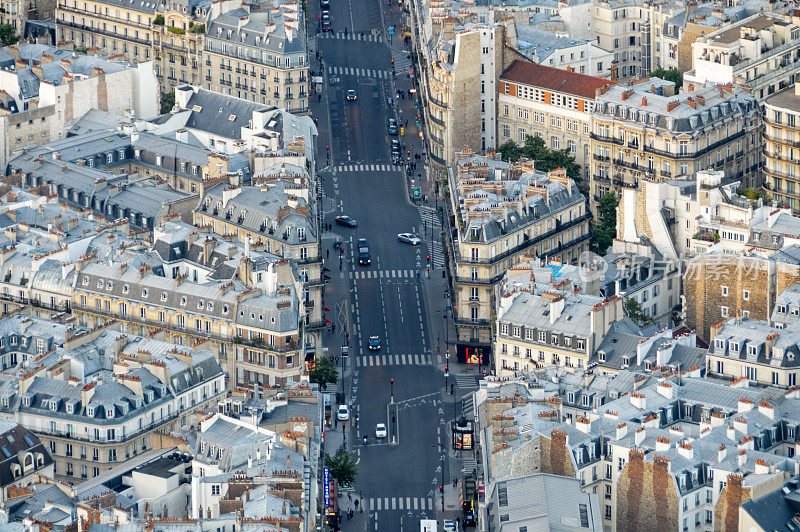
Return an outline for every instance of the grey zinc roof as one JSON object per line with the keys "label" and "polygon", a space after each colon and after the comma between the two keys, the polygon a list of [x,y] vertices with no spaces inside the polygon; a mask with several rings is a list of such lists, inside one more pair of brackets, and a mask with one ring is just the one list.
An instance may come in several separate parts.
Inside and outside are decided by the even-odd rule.
{"label": "grey zinc roof", "polygon": [[[207,215],[241,226],[253,232],[267,233],[269,227],[274,227],[274,238],[281,238],[288,230],[288,237],[284,240],[289,244],[301,244],[298,229],[302,229],[305,234],[305,242],[313,243],[316,239],[315,227],[306,216],[295,215],[296,209],[290,209],[290,214],[278,222],[278,210],[287,205],[289,196],[296,185],[283,181],[270,183],[267,187],[243,186],[237,195],[226,202],[223,201],[223,192],[229,185],[221,184],[209,189],[202,199],[198,208]],[[298,197],[298,206],[307,206],[305,200]],[[218,204],[222,206],[215,216],[214,211]],[[262,230],[265,219],[267,223],[266,229]],[[230,218],[225,218],[230,211]]]}
{"label": "grey zinc roof", "polygon": [[285,295],[262,295],[239,302],[236,320],[237,325],[251,326],[278,332],[289,332],[297,329],[299,316],[296,304],[296,297],[293,288],[284,288]]}
{"label": "grey zinc roof", "polygon": [[559,317],[551,324],[550,303],[540,296],[526,293],[520,293],[512,297],[515,298],[508,310],[500,316],[500,322],[544,330],[550,330],[587,337],[591,335],[591,314],[593,305],[604,302],[602,297],[578,294],[569,295],[565,299],[564,308]]}
{"label": "grey zinc roof", "polygon": [[[293,39],[289,39],[285,29],[284,18],[284,11],[273,15],[269,10],[249,12],[243,9],[236,9],[220,15],[210,22],[207,36],[229,41],[238,45],[248,46],[259,54],[261,50],[280,54],[291,53],[304,53],[306,49],[306,39],[304,27],[302,20],[302,12],[292,15],[301,18],[298,29],[293,32]],[[227,31],[231,31],[231,38],[227,39]],[[218,29],[222,32],[219,36]]]}
{"label": "grey zinc roof", "polygon": [[[658,88],[673,83],[652,77],[649,82],[643,82],[631,87],[627,85],[613,85],[596,99],[594,115],[600,118],[612,116],[622,120],[644,124],[652,124],[654,119],[656,128],[664,129],[675,132],[686,132],[701,136],[710,124],[722,122],[733,114],[750,116],[756,113],[758,108],[756,99],[750,94],[738,88],[734,88],[731,92],[723,90],[711,83],[690,93],[684,93],[674,96],[667,96],[649,91],[651,87]],[[686,101],[690,97],[696,100],[700,95],[704,98],[704,105],[697,103],[694,109]],[[666,110],[673,101],[681,103],[671,111]],[[637,92],[636,96],[627,96],[630,90]],[[642,103],[645,96],[646,104]]]}
{"label": "grey zinc roof", "polygon": [[755,499],[749,499],[741,504],[741,508],[748,514],[761,530],[771,531],[776,530],[793,530],[797,528],[797,523],[794,519],[800,511],[800,477],[795,477],[790,481],[784,484],[779,488]]}
{"label": "grey zinc roof", "polygon": [[[250,121],[254,112],[270,109],[270,107],[246,100],[199,88],[190,98],[186,106],[190,114],[186,122],[186,127],[208,132],[227,138],[234,139],[241,139],[241,129],[250,127]],[[230,121],[231,116],[236,118]]]}

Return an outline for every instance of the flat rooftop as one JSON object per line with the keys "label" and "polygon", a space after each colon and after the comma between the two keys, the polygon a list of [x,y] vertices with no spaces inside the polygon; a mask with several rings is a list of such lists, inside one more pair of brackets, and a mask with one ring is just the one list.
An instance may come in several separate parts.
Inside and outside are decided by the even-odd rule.
{"label": "flat rooftop", "polygon": [[800,112],[800,97],[795,94],[795,86],[791,86],[782,91],[774,94],[765,99],[765,104],[794,111]]}

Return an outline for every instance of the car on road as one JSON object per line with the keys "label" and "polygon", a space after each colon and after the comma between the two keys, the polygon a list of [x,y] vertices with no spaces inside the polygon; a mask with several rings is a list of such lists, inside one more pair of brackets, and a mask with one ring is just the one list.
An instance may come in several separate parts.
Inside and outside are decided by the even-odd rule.
{"label": "car on road", "polygon": [[337,413],[337,419],[340,421],[345,421],[349,420],[350,415],[348,406],[343,404],[339,405]]}
{"label": "car on road", "polygon": [[346,215],[340,215],[335,217],[335,224],[341,225],[349,227],[357,227],[357,221],[354,219]]}
{"label": "car on road", "polygon": [[326,11],[322,13],[321,18],[322,32],[332,32],[331,22],[331,18],[329,12]]}
{"label": "car on road", "polygon": [[380,338],[379,336],[370,336],[369,339],[368,349],[371,351],[377,351],[381,349],[381,345]]}
{"label": "car on road", "polygon": [[398,159],[399,159],[401,155],[401,150],[400,143],[397,139],[392,139],[391,144],[391,151],[393,158]]}
{"label": "car on road", "polygon": [[401,233],[397,235],[398,242],[400,242],[409,244],[413,246],[419,245],[421,243],[421,239],[417,236],[411,233]]}
{"label": "car on road", "polygon": [[360,238],[358,242],[359,264],[364,266],[371,265],[371,257],[369,249],[369,245],[366,239]]}
{"label": "car on road", "polygon": [[329,10],[330,8],[330,0],[320,0],[320,6],[322,10]]}
{"label": "car on road", "polygon": [[390,135],[395,136],[399,134],[399,129],[398,125],[397,120],[393,118],[389,118],[388,120],[388,124],[387,128],[389,136]]}
{"label": "car on road", "polygon": [[378,423],[376,426],[375,433],[375,437],[379,439],[388,437],[388,432],[385,424],[383,423]]}
{"label": "car on road", "polygon": [[346,93],[346,100],[349,101],[356,101],[357,99],[357,94],[355,90],[353,89],[349,89]]}

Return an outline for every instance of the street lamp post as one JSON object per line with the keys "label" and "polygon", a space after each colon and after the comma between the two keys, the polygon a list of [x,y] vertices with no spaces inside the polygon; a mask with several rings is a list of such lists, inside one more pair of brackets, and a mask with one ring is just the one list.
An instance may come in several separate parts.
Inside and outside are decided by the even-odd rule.
{"label": "street lamp post", "polygon": [[391,392],[390,399],[391,403],[394,403],[394,394],[393,390],[394,380],[396,380],[392,377],[391,379],[390,377],[390,394]]}

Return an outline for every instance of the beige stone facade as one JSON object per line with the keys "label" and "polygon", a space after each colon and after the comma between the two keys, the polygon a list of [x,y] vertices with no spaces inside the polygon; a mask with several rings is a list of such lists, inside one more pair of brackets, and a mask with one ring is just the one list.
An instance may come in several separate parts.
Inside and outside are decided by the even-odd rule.
{"label": "beige stone facade", "polygon": [[796,214],[800,212],[800,165],[797,160],[800,156],[800,83],[768,98],[764,101],[764,148],[763,152],[765,161],[764,170],[764,187],[780,206],[788,206]]}
{"label": "beige stone facade", "polygon": [[593,159],[589,202],[593,212],[600,197],[621,187],[636,187],[642,178],[657,181],[691,177],[701,170],[712,169],[724,171],[725,177],[739,180],[745,187],[760,186],[760,115],[756,99],[740,89],[713,85],[677,96],[672,96],[673,86],[654,77],[631,86],[617,85],[601,90],[595,103],[591,149]]}

